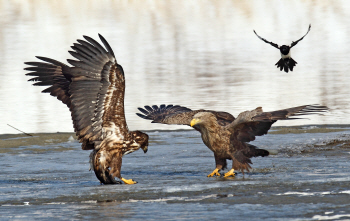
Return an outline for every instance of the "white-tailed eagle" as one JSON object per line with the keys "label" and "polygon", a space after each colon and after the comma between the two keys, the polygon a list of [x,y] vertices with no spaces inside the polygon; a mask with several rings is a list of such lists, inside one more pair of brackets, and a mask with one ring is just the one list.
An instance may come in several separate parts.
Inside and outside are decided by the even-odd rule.
{"label": "white-tailed eagle", "polygon": [[154,123],[170,124],[187,125],[193,127],[200,132],[203,142],[210,150],[214,152],[216,167],[214,171],[207,176],[209,177],[216,176],[220,176],[219,171],[226,168],[227,164],[226,160],[232,160],[232,167],[230,171],[225,173],[224,177],[234,176],[234,170],[238,170],[242,172],[249,171],[251,162],[250,158],[260,156],[264,157],[269,155],[268,151],[247,143],[248,142],[255,140],[256,136],[266,135],[272,124],[278,120],[295,119],[300,118],[289,118],[289,117],[321,113],[328,110],[327,106],[313,105],[307,105],[296,107],[270,112],[264,112],[260,106],[254,110],[242,112],[235,119],[231,114],[224,112],[220,112],[208,110],[192,110],[186,107],[175,105],[159,105],[161,106],[153,105],[152,107],[146,106],[144,108],[138,108],[143,114],[137,113],[139,117],[150,120]]}
{"label": "white-tailed eagle", "polygon": [[35,76],[28,81],[36,81],[33,85],[40,86],[50,86],[41,92],[48,93],[64,103],[70,110],[74,128],[79,141],[82,143],[82,150],[92,150],[90,157],[90,164],[101,183],[108,184],[115,184],[121,182],[115,180],[115,176],[127,184],[137,183],[131,179],[126,179],[121,176],[121,168],[123,155],[131,153],[141,148],[146,154],[148,146],[148,135],[139,131],[129,131],[125,118],[124,107],[125,79],[122,66],[119,65],[111,48],[103,36],[98,35],[104,46],[103,48],[96,40],[84,35],[85,40],[78,40],[71,48],[75,51],[68,51],[76,60],[67,60],[72,67],[58,61],[44,57],[36,57],[44,62],[24,62],[31,67],[26,67],[25,70],[31,71],[25,75]]}

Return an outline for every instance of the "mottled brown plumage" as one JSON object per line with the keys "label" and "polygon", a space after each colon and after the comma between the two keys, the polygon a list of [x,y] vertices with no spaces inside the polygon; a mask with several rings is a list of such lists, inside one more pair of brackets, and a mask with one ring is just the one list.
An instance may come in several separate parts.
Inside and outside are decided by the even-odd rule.
{"label": "mottled brown plumage", "polygon": [[234,176],[234,170],[238,170],[242,172],[249,171],[251,162],[250,158],[260,156],[264,157],[269,155],[268,151],[256,147],[246,142],[254,141],[256,136],[266,135],[272,124],[278,120],[295,119],[300,118],[289,118],[289,117],[320,113],[326,111],[328,108],[324,106],[314,105],[307,105],[281,110],[270,112],[264,112],[260,106],[254,110],[242,112],[235,119],[231,114],[224,112],[219,112],[207,110],[193,110],[180,106],[167,105],[155,106],[145,106],[145,109],[139,108],[142,114],[136,113],[139,117],[150,120],[154,123],[173,124],[188,125],[193,127],[200,132],[204,143],[214,154],[216,164],[216,168],[209,176],[219,175],[219,171],[226,168],[227,164],[226,160],[232,160],[232,168],[229,172],[225,174],[225,177]]}
{"label": "mottled brown plumage", "polygon": [[33,85],[50,86],[42,91],[56,97],[65,104],[67,105],[71,113],[74,128],[79,140],[82,144],[82,150],[93,150],[90,156],[90,163],[98,179],[105,184],[112,184],[119,183],[115,180],[115,176],[128,184],[133,184],[135,181],[123,179],[120,173],[123,155],[133,152],[141,148],[146,154],[148,143],[148,135],[139,131],[129,131],[126,123],[124,111],[125,78],[122,67],[118,64],[111,48],[103,36],[99,35],[100,39],[105,47],[104,49],[96,40],[84,35],[85,40],[80,40],[71,47],[74,51],[69,51],[69,53],[78,60],[66,60],[73,66],[71,67],[52,59],[44,57],[36,57],[45,62],[26,62],[30,67],[24,69],[30,72],[25,75],[35,76],[28,81],[36,81]]}

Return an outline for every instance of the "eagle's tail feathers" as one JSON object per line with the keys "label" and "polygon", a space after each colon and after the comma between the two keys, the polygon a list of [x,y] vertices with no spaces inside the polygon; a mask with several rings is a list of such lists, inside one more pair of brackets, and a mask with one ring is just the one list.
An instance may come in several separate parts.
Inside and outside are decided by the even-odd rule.
{"label": "eagle's tail feathers", "polygon": [[255,157],[260,157],[258,156],[264,157],[269,155],[269,152],[266,150],[257,148],[256,146],[249,144],[247,144],[248,146],[249,147],[244,150],[237,151],[234,155],[233,159],[233,169],[241,171],[243,174],[245,169],[247,171],[249,172],[250,167],[251,168],[250,164],[253,164],[250,158]]}

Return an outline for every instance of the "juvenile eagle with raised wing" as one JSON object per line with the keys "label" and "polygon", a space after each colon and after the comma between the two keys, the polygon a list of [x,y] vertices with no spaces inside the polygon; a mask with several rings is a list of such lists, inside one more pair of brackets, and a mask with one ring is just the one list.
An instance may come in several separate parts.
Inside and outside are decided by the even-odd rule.
{"label": "juvenile eagle with raised wing", "polygon": [[231,170],[225,173],[224,177],[234,176],[234,169],[244,173],[245,170],[249,172],[251,162],[250,158],[260,156],[264,157],[269,155],[268,151],[247,143],[256,139],[256,136],[261,136],[267,133],[273,123],[278,120],[295,119],[300,118],[289,118],[289,117],[313,114],[324,112],[328,109],[326,106],[314,105],[307,105],[270,112],[264,112],[260,106],[254,110],[242,112],[235,119],[231,114],[224,112],[220,112],[208,110],[192,110],[186,107],[169,105],[160,105],[160,107],[153,105],[152,107],[146,106],[144,108],[138,108],[143,114],[137,113],[139,117],[150,120],[154,123],[188,125],[199,131],[204,143],[210,150],[214,152],[216,167],[214,171],[207,176],[209,177],[216,176],[220,176],[219,171],[224,169],[228,166],[226,160],[232,160],[232,166]]}
{"label": "juvenile eagle with raised wing", "polygon": [[41,92],[48,93],[64,103],[70,110],[74,128],[77,136],[82,145],[82,150],[92,150],[90,157],[90,164],[100,182],[106,184],[115,184],[121,182],[115,180],[115,176],[127,184],[137,183],[131,179],[126,179],[121,176],[122,157],[141,148],[146,154],[148,146],[148,135],[139,131],[129,131],[126,123],[124,109],[125,79],[123,69],[118,63],[110,46],[103,36],[98,35],[104,46],[103,48],[96,40],[84,35],[85,40],[80,40],[71,47],[74,51],[69,51],[69,53],[78,60],[66,60],[73,66],[71,67],[58,61],[44,57],[36,57],[45,62],[24,62],[31,67],[24,68],[30,72],[25,75],[35,76],[28,81],[36,81],[33,85],[40,86],[50,86]]}

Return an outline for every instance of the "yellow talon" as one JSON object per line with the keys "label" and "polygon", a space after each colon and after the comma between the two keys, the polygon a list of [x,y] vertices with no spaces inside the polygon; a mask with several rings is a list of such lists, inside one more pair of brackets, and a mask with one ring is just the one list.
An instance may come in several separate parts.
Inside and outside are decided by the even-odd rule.
{"label": "yellow talon", "polygon": [[235,176],[234,169],[231,169],[231,170],[226,173],[225,173],[224,177],[227,178],[225,177],[233,176],[234,177]]}
{"label": "yellow talon", "polygon": [[221,176],[219,172],[218,174],[219,169],[216,168],[212,173],[207,176],[208,177],[213,177],[214,175],[217,176]]}
{"label": "yellow talon", "polygon": [[135,184],[138,182],[131,180],[133,179],[128,179],[128,180],[124,178],[121,178],[122,181],[126,184]]}

